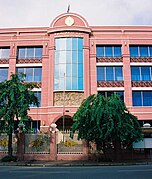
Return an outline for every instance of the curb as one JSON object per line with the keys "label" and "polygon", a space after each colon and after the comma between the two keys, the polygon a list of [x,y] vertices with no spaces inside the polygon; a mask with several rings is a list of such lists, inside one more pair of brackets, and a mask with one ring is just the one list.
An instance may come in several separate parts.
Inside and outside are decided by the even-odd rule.
{"label": "curb", "polygon": [[124,166],[139,165],[152,165],[152,162],[145,162],[129,163],[21,163],[17,162],[19,163],[11,162],[0,162],[0,166],[23,166],[28,167],[26,166],[31,167],[80,167],[78,166],[84,167],[82,166],[86,167],[99,166]]}

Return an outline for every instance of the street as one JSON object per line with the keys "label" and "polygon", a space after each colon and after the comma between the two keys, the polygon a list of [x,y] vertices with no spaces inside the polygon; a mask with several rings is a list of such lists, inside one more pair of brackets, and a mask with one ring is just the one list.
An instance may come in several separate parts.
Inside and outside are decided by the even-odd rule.
{"label": "street", "polygon": [[32,178],[41,179],[152,179],[152,165],[133,165],[131,166],[92,166],[68,167],[31,167],[11,166],[1,166],[0,169],[0,179],[34,179]]}

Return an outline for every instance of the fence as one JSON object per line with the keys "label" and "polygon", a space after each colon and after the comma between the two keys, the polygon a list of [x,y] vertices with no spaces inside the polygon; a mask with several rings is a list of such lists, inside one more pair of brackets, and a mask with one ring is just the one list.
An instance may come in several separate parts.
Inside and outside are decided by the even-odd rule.
{"label": "fence", "polygon": [[[62,132],[58,131],[57,133],[42,134],[26,134],[22,133],[18,135],[18,138],[15,137],[17,136],[13,134],[12,142],[13,152],[18,158],[20,160],[82,160],[86,159],[86,148],[83,141],[77,139],[78,135],[77,133],[75,134],[73,140],[70,136],[70,131],[66,131]],[[7,155],[8,151],[8,138],[7,134],[0,134],[0,158],[1,158]]]}
{"label": "fence", "polygon": [[[0,134],[0,153],[7,153],[8,151],[8,135],[6,134]],[[15,134],[13,134],[12,137],[12,143],[13,153],[16,153],[17,151],[17,139]]]}
{"label": "fence", "polygon": [[60,154],[83,154],[83,144],[82,140],[78,140],[78,133],[75,133],[74,137],[72,138],[70,138],[70,131],[59,131],[57,134],[57,153]]}
{"label": "fence", "polygon": [[46,134],[25,134],[25,154],[49,154],[50,152],[50,135]]}

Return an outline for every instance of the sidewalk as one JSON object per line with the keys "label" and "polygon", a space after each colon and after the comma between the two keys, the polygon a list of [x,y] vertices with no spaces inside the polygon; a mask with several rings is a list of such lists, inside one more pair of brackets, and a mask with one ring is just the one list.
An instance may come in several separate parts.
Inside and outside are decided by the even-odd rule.
{"label": "sidewalk", "polygon": [[142,160],[140,161],[134,161],[118,162],[103,162],[87,161],[25,161],[9,162],[0,162],[0,166],[21,166],[38,167],[67,167],[74,166],[72,167],[81,166],[89,166],[87,167],[96,166],[119,166],[136,165],[152,165],[152,160],[142,161]]}

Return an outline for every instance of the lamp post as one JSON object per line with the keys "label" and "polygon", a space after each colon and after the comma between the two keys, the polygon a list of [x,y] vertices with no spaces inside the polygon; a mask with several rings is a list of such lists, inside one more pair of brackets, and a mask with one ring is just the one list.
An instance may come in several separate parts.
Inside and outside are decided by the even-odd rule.
{"label": "lamp post", "polygon": [[65,123],[65,72],[64,74],[64,83],[63,96],[63,143],[64,141],[64,137]]}
{"label": "lamp post", "polygon": [[63,96],[63,133],[65,129],[65,72],[64,75],[64,83]]}

